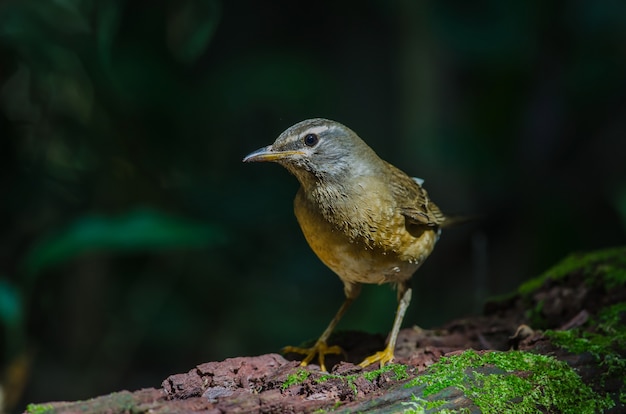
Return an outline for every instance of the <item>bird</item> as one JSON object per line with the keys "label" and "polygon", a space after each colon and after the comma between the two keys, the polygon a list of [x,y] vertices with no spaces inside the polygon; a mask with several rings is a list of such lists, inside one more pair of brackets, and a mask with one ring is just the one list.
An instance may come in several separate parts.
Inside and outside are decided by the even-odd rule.
{"label": "bird", "polygon": [[307,366],[317,355],[320,369],[326,372],[325,355],[344,353],[338,345],[328,345],[328,339],[345,312],[359,295],[362,284],[393,284],[397,290],[398,305],[392,328],[384,349],[364,359],[359,365],[363,367],[378,363],[381,367],[393,361],[396,342],[403,318],[411,300],[412,292],[409,281],[433,250],[443,227],[451,220],[430,199],[421,179],[411,177],[393,165],[383,160],[353,131],[339,122],[321,118],[314,118],[299,122],[282,132],[274,142],[245,156],[242,162],[272,162],[280,164],[296,177],[301,185],[294,199],[294,212],[306,240],[319,259],[338,276],[343,283],[346,298],[326,329],[312,347],[306,348],[290,346],[283,348],[283,352],[304,354],[301,366]]}

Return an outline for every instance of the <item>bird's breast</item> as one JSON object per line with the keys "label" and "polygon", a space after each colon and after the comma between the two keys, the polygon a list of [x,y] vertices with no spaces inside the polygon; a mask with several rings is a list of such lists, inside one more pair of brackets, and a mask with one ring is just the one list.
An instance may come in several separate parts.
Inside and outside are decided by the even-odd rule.
{"label": "bird's breast", "polygon": [[302,187],[294,200],[294,211],[307,242],[318,257],[345,282],[358,283],[378,283],[407,281],[433,250],[438,235],[434,229],[425,229],[417,233],[407,231],[402,215],[391,210],[385,211],[377,207],[375,203],[382,202],[376,194],[370,194],[371,199],[347,204],[321,205],[306,194]]}

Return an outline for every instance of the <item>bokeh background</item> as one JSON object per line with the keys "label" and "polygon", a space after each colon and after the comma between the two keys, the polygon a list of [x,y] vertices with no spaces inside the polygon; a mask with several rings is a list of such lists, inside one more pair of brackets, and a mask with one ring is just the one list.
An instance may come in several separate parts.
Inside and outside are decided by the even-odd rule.
{"label": "bokeh background", "polygon": [[[21,411],[28,402],[81,399],[112,391],[159,385],[164,378],[210,360],[278,351],[282,346],[318,337],[344,298],[340,281],[308,250],[291,209],[298,182],[277,165],[241,164],[244,154],[270,143],[291,124],[310,117],[328,117],[350,126],[382,156],[410,174],[424,178],[431,197],[446,211],[480,216],[477,221],[445,232],[435,252],[414,278],[414,298],[404,324],[432,328],[450,319],[479,312],[486,297],[510,292],[523,280],[538,274],[569,252],[624,244],[626,223],[626,3],[619,1],[364,1],[299,3],[291,1],[216,0],[144,1],[116,0],[3,0],[0,5],[0,341],[4,410]],[[387,286],[368,286],[338,328],[387,333],[396,307],[395,293]]]}

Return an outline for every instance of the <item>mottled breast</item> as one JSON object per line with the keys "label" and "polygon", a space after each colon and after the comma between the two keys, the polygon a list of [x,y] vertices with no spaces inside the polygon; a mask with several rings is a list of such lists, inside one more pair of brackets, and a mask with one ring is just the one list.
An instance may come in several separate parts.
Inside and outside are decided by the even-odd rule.
{"label": "mottled breast", "polygon": [[[373,283],[377,284],[407,281],[433,250],[438,237],[438,229],[425,227],[417,228],[406,227],[405,220],[400,211],[387,214],[385,218],[371,212],[365,217],[357,217],[362,214],[357,203],[353,210],[352,220],[346,219],[340,222],[330,222],[316,203],[308,199],[302,187],[294,200],[295,213],[306,240],[319,259],[336,273],[344,283]],[[376,194],[368,193],[364,196],[378,198]]]}

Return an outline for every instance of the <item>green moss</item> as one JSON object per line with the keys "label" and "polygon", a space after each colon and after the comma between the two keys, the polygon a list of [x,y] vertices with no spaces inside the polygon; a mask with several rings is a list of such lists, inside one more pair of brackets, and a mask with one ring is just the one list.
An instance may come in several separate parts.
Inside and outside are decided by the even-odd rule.
{"label": "green moss", "polygon": [[[412,394],[412,398],[410,402],[404,402],[401,404],[407,408],[401,414],[424,414],[428,411],[438,409],[437,413],[444,414],[449,414],[455,412],[462,412],[460,411],[453,411],[441,408],[441,407],[447,403],[444,401],[429,401],[418,397]],[[469,410],[466,411],[469,413]]]}
{"label": "green moss", "polygon": [[310,372],[304,369],[300,369],[294,373],[289,375],[281,387],[283,390],[289,388],[290,386],[303,383],[310,375]]}
{"label": "green moss", "polygon": [[[589,353],[595,357],[606,369],[605,377],[616,374],[626,372],[626,358],[622,355],[626,347],[626,326],[622,321],[626,314],[626,302],[621,302],[605,308],[601,310],[597,317],[590,319],[587,323],[588,329],[579,328],[563,331],[546,330],[545,335],[549,337],[553,343],[575,354]],[[626,392],[626,383],[622,387],[621,392]]]}
{"label": "green moss", "polygon": [[379,369],[363,373],[364,378],[370,381],[374,380],[384,373],[389,372],[393,372],[395,376],[394,379],[400,381],[408,378],[409,376],[406,365],[398,364],[389,364]]}
{"label": "green moss", "polygon": [[26,413],[33,414],[50,414],[54,412],[55,410],[53,406],[49,404],[29,404],[26,409]]}
{"label": "green moss", "polygon": [[470,350],[458,355],[445,357],[429,368],[428,372],[409,382],[406,386],[424,386],[423,396],[434,395],[449,387],[457,388],[484,413],[536,413],[542,411],[570,413],[594,413],[612,407],[613,403],[610,399],[601,397],[585,384],[580,378],[567,364],[552,357],[519,351],[478,353]]}
{"label": "green moss", "polygon": [[346,375],[328,374],[324,374],[315,380],[316,382],[321,383],[333,379],[339,379],[346,382],[355,394],[359,393],[355,383],[358,378],[362,377],[371,382],[373,381],[383,374],[389,372],[394,372],[394,380],[401,381],[410,377],[407,371],[408,367],[401,364],[389,364],[381,368],[359,374]]}
{"label": "green moss", "polygon": [[338,399],[330,409],[327,409],[321,408],[313,412],[314,413],[321,414],[331,412],[333,412],[339,408],[343,403],[343,402],[339,400]]}
{"label": "green moss", "polygon": [[626,283],[626,247],[620,247],[596,251],[584,254],[580,253],[576,253],[569,256],[537,278],[532,279],[523,284],[519,287],[518,292],[523,297],[531,294],[540,288],[544,284],[546,279],[557,280],[574,273],[581,272],[587,279],[591,283],[595,283],[600,276],[608,289]]}

